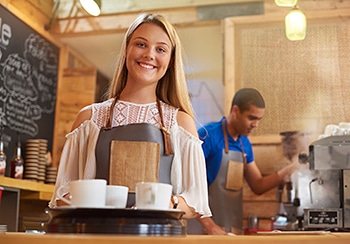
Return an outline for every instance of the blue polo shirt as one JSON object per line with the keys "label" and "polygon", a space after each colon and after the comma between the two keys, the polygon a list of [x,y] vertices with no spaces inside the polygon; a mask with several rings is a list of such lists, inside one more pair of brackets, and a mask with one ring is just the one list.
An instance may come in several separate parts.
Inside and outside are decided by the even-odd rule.
{"label": "blue polo shirt", "polygon": [[[222,154],[225,147],[224,139],[224,135],[222,129],[222,121],[224,117],[219,121],[210,123],[202,127],[198,130],[199,138],[203,141],[202,148],[203,149],[206,162],[206,166],[208,186],[214,181],[218,173],[220,166],[222,158]],[[240,135],[236,141],[228,134],[228,142],[229,150],[232,151],[242,152],[240,140],[242,141],[242,143],[248,164],[254,161],[254,158],[252,146],[247,136]]]}

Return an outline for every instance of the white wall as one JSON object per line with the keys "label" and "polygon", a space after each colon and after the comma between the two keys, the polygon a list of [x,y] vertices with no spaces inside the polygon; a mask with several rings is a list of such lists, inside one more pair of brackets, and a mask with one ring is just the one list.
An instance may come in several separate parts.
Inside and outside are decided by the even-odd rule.
{"label": "white wall", "polygon": [[215,26],[187,27],[185,28],[177,29],[183,44],[184,50],[186,56],[185,61],[185,70],[187,75],[189,88],[192,98],[193,105],[196,115],[197,122],[197,127],[211,121],[220,119],[223,114],[224,101],[223,80],[223,36],[221,32],[221,27],[219,25]]}

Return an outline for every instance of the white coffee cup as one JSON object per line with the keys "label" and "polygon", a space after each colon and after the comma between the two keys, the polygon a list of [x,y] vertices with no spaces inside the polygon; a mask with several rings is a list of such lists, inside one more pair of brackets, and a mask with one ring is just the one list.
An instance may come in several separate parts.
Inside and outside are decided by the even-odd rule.
{"label": "white coffee cup", "polygon": [[106,205],[107,207],[124,208],[126,207],[128,196],[128,192],[129,188],[125,186],[115,185],[107,185],[106,188]]}
{"label": "white coffee cup", "polygon": [[165,210],[169,209],[170,202],[172,193],[172,185],[163,183],[151,182],[138,182],[136,185],[136,209],[146,209]]}
{"label": "white coffee cup", "polygon": [[344,131],[344,135],[350,135],[350,122],[340,122],[338,125],[340,129],[341,127]]}
{"label": "white coffee cup", "polygon": [[82,180],[78,180],[69,182],[69,185],[67,190],[69,193],[69,199],[65,199],[63,192],[62,192],[65,186],[61,186],[58,190],[59,199],[73,207],[88,208],[97,208],[101,207],[101,208],[105,207],[106,203],[106,189],[107,181],[103,179],[84,179]]}
{"label": "white coffee cup", "polygon": [[326,125],[326,126],[324,130],[324,133],[322,133],[326,136],[330,136],[335,134],[333,133],[339,128],[338,125],[334,124],[330,124]]}
{"label": "white coffee cup", "polygon": [[332,135],[345,135],[346,134],[346,130],[342,128],[338,127],[335,129],[334,130]]}
{"label": "white coffee cup", "polygon": [[340,122],[338,125],[339,127],[347,130],[350,129],[350,122]]}

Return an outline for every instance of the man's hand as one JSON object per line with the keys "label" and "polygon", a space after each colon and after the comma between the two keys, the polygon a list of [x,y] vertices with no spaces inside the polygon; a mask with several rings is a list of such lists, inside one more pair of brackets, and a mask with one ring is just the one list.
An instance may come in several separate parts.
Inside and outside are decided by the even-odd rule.
{"label": "man's hand", "polygon": [[298,171],[301,166],[301,163],[300,165],[298,155],[296,155],[291,159],[291,163],[286,166],[278,171],[278,175],[286,181],[288,181],[292,173]]}

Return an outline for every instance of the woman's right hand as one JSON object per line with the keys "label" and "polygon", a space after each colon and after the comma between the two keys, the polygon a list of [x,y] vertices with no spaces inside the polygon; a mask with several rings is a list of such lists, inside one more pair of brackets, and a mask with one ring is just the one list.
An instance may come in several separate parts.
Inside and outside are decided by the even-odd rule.
{"label": "woman's right hand", "polygon": [[[69,204],[62,200],[58,199],[56,201],[56,206],[60,207],[63,206],[69,206]],[[68,193],[63,196],[63,197],[69,201],[70,199],[70,194]]]}

